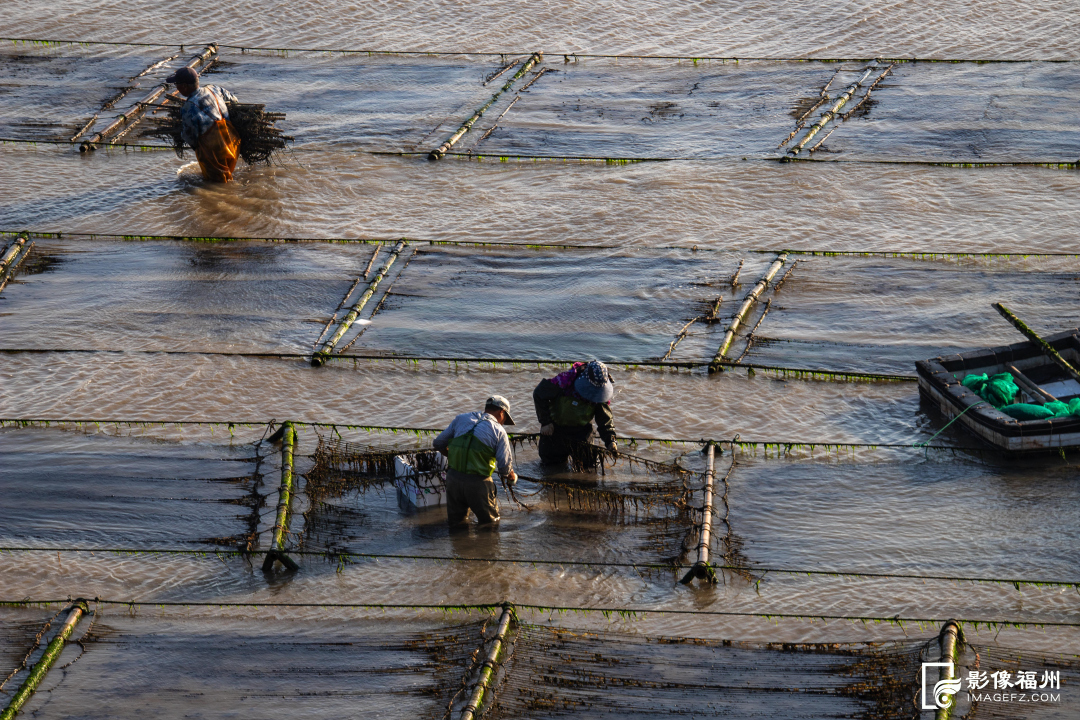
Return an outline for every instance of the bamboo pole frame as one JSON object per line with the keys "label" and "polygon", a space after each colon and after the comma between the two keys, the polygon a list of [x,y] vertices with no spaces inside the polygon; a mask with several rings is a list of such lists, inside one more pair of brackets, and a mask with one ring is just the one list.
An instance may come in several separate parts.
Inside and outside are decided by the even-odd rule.
{"label": "bamboo pole frame", "polygon": [[746,296],[742,304],[733,319],[731,324],[726,332],[722,343],[709,366],[709,374],[722,371],[721,363],[725,360],[736,333],[747,315],[762,293],[785,263],[788,255],[786,251],[779,254],[763,276]]}
{"label": "bamboo pole frame", "polygon": [[[939,667],[939,683],[947,681],[956,681],[958,676],[955,669],[961,644],[959,627],[955,621],[949,620],[943,626],[939,636],[939,641],[941,653],[939,661],[951,663],[950,665]],[[949,720],[955,708],[955,693],[948,695],[948,700],[943,707],[939,707],[935,714],[935,720]]]}
{"label": "bamboo pole frame", "polygon": [[534,66],[543,60],[543,52],[539,51],[532,54],[528,60],[522,64],[521,68],[480,108],[471,116],[445,141],[439,147],[429,151],[428,160],[435,161],[442,159],[453,147],[473,126],[483,115],[485,111],[493,105],[503,93],[509,89]]}
{"label": "bamboo pole frame", "polygon": [[515,614],[513,605],[509,603],[504,603],[497,632],[487,655],[482,664],[476,684],[468,702],[459,715],[459,720],[475,720],[478,716],[486,695],[490,697],[496,667],[500,661],[505,649],[505,638]]}
{"label": "bamboo pole frame", "polygon": [[829,123],[837,117],[840,110],[854,95],[854,94],[875,68],[867,68],[861,79],[851,85],[838,97],[836,101],[810,128],[802,139],[787,152],[792,157],[797,156],[813,137]]}
{"label": "bamboo pole frame", "polygon": [[[102,142],[126,125],[125,131],[141,118],[151,104],[167,91],[168,83],[162,82],[141,100],[135,103],[131,109],[120,115],[104,129],[85,140],[80,145],[80,153],[96,150],[96,145]],[[192,57],[185,67],[192,68],[203,65],[219,51],[216,44],[210,43],[200,53]]]}
{"label": "bamboo pole frame", "polygon": [[374,294],[378,286],[404,248],[409,244],[404,238],[397,243],[360,298],[350,309],[341,322],[334,334],[323,344],[322,348],[312,354],[311,363],[312,367],[320,367],[328,360],[333,350],[345,335],[351,326],[357,319],[364,307]]}
{"label": "bamboo pole frame", "polygon": [[679,582],[687,585],[695,578],[705,580],[710,584],[717,584],[717,579],[709,558],[711,538],[714,496],[715,462],[715,445],[713,441],[708,441],[706,450],[707,456],[707,466],[705,478],[703,516],[698,547],[698,560]]}
{"label": "bamboo pole frame", "polygon": [[1008,321],[1037,346],[1073,379],[1080,381],[1080,372],[1061,356],[1060,353],[1013,313],[1000,303],[995,303],[991,305]]}
{"label": "bamboo pole frame", "polygon": [[294,455],[297,434],[293,423],[287,421],[282,424],[281,433],[282,450],[281,455],[281,483],[279,489],[279,499],[271,546],[267,553],[262,566],[263,572],[267,573],[273,570],[275,559],[290,571],[296,571],[300,566],[284,553],[286,539],[289,529],[290,506],[292,497],[294,473]]}
{"label": "bamboo pole frame", "polygon": [[60,655],[81,618],[90,611],[84,599],[76,599],[70,607],[66,621],[57,634],[47,646],[44,653],[31,669],[30,673],[17,690],[5,709],[0,714],[0,720],[13,720],[25,704],[30,699]]}

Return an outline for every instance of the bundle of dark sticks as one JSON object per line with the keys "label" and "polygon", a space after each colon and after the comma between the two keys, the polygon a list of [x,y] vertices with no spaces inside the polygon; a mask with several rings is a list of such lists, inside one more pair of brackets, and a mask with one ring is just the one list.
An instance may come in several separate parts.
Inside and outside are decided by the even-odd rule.
{"label": "bundle of dark sticks", "polygon": [[[275,153],[284,149],[295,138],[283,134],[275,124],[286,117],[285,113],[267,112],[264,104],[245,104],[228,102],[229,122],[240,141],[239,156],[249,165],[260,163],[271,164]],[[174,101],[163,108],[168,112],[166,117],[148,119],[152,126],[140,133],[144,137],[155,137],[166,141],[172,146],[178,157],[183,157],[184,144],[181,133],[180,103]]]}

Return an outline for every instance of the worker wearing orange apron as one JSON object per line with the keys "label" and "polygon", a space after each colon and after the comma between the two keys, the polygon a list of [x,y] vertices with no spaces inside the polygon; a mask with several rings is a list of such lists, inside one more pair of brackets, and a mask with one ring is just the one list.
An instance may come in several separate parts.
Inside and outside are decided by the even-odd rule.
{"label": "worker wearing orange apron", "polygon": [[178,90],[186,99],[181,109],[182,139],[193,148],[204,177],[209,181],[226,183],[231,181],[239,155],[240,139],[229,121],[228,102],[239,102],[233,93],[214,85],[200,86],[198,73],[194,69],[184,67],[166,79],[176,84]]}

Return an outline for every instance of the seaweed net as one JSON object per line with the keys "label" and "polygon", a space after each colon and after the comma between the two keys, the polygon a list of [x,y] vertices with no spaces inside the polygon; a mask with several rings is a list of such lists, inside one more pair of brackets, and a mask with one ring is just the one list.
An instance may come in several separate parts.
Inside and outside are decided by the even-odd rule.
{"label": "seaweed net", "polygon": [[[245,716],[286,717],[298,712],[305,717],[342,717],[354,714],[359,701],[376,717],[438,718],[460,690],[463,673],[474,661],[483,645],[486,621],[417,630],[371,627],[343,630],[341,623],[310,621],[265,623],[199,618],[181,623],[139,618],[111,618],[107,624],[99,621],[81,641],[87,656],[71,668],[62,691],[49,701],[60,715],[108,716],[106,708],[121,698],[127,707],[140,707],[140,715],[153,715],[182,703],[190,714],[216,716],[223,707],[245,707]],[[133,686],[129,679],[137,674],[140,682]]]}
{"label": "seaweed net", "polygon": [[[612,454],[597,446],[576,448],[575,472],[535,477],[524,472],[521,449],[536,439],[514,438],[520,483],[512,487],[504,485],[505,496],[512,501],[503,505],[504,523],[506,512],[546,512],[563,518],[556,543],[584,533],[631,530],[624,538],[628,546],[653,562],[675,565],[685,562],[701,522],[701,475],[679,466],[622,453]],[[434,451],[414,448],[398,450],[320,437],[311,468],[306,474],[305,492],[311,502],[306,518],[305,533],[308,542],[326,548],[342,548],[371,530],[374,525],[391,521],[374,519],[368,503],[352,508],[338,501],[341,497],[389,489],[394,484],[398,457],[412,466],[420,483],[443,488],[441,457]],[[588,467],[594,457],[601,472],[587,478],[579,470]],[[566,560],[576,559],[581,553],[581,547],[568,548]]]}
{"label": "seaweed net", "polygon": [[882,643],[821,644],[757,644],[610,633],[587,633],[558,628],[521,625],[502,679],[486,718],[608,717],[713,716],[806,718],[854,717],[878,720],[919,717],[911,701],[918,690],[919,669],[933,641],[918,640]]}
{"label": "seaweed net", "polygon": [[[266,112],[264,104],[248,104],[228,102],[229,121],[240,140],[239,156],[248,164],[271,164],[276,153],[283,150],[295,138],[283,134],[275,124],[286,117],[286,113]],[[168,143],[179,157],[183,158],[184,146],[181,134],[180,104],[176,101],[164,106],[165,117],[148,117],[144,120],[151,126],[141,131],[141,136],[158,138]]]}

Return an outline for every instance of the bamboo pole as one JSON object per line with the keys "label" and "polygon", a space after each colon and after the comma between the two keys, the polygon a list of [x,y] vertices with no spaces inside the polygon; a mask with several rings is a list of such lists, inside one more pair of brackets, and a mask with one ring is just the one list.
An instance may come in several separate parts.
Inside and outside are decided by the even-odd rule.
{"label": "bamboo pole", "polygon": [[22,246],[22,253],[9,263],[5,271],[0,271],[0,293],[4,290],[9,281],[11,280],[18,268],[30,253],[36,242],[32,241],[28,244]]}
{"label": "bamboo pole", "polygon": [[805,121],[808,116],[823,104],[829,100],[828,93],[828,89],[841,71],[837,70],[820,92],[820,96],[818,101],[804,112],[796,121],[796,128],[777,146],[777,150],[785,145],[801,130],[805,127]]}
{"label": "bamboo pole", "polygon": [[58,633],[48,645],[43,655],[31,669],[30,673],[15,693],[7,706],[0,715],[0,720],[13,720],[37,689],[59,657],[79,621],[89,610],[86,600],[78,599],[70,606],[67,619]]}
{"label": "bamboo pole", "polygon": [[29,238],[29,234],[25,231],[19,233],[0,258],[0,274],[4,271],[23,247]]}
{"label": "bamboo pole", "polygon": [[877,86],[892,70],[897,63],[893,63],[875,79],[875,81],[868,87],[866,92],[859,102],[842,115],[841,119],[845,121],[859,109],[869,98],[872,92]]}
{"label": "bamboo pole", "polygon": [[459,720],[473,720],[477,718],[486,694],[490,695],[492,681],[495,675],[495,667],[499,662],[505,646],[505,638],[514,615],[513,605],[505,602],[495,638],[483,663],[476,683],[467,705],[462,710],[459,716]]}
{"label": "bamboo pole", "polygon": [[1034,402],[1040,405],[1050,402],[1056,402],[1057,398],[1040,387],[1012,364],[1006,364],[1006,369],[1010,371],[1019,385],[1025,389],[1033,398]]}
{"label": "bamboo pole", "polygon": [[713,373],[721,371],[720,363],[724,360],[737,331],[748,313],[766,287],[787,260],[787,251],[779,254],[764,275],[747,295],[732,321],[725,335],[722,343],[709,367],[709,372]]}
{"label": "bamboo pole", "polygon": [[329,358],[332,351],[348,331],[351,326],[357,319],[366,304],[374,294],[376,289],[391,267],[401,252],[408,244],[405,239],[401,239],[390,253],[383,265],[378,271],[359,300],[352,307],[342,320],[334,334],[324,344],[321,349],[312,354],[311,364],[314,368],[324,364]]}
{"label": "bamboo pole", "polygon": [[994,303],[992,306],[1006,319],[1012,323],[1019,331],[1027,337],[1071,377],[1080,382],[1080,372],[1062,357],[1060,353],[1011,312],[1000,303]]}
{"label": "bamboo pole", "polygon": [[705,478],[703,516],[698,548],[698,560],[681,580],[681,584],[688,584],[695,578],[706,580],[711,584],[717,584],[717,579],[715,573],[709,561],[709,551],[711,539],[713,508],[714,484],[715,443],[708,441],[707,446],[707,466]]}
{"label": "bamboo pole", "polygon": [[[938,661],[951,663],[951,665],[939,667],[939,684],[948,681],[957,681],[956,666],[959,641],[959,628],[955,621],[949,620],[943,627],[939,636],[941,655]],[[955,707],[955,693],[947,695],[948,699],[944,706],[938,708],[935,714],[935,720],[949,720]]]}
{"label": "bamboo pole", "polygon": [[297,571],[300,567],[290,558],[284,552],[289,522],[289,512],[292,496],[294,455],[296,439],[296,429],[290,421],[282,424],[281,439],[282,443],[281,460],[281,484],[279,490],[279,500],[271,547],[267,553],[262,568],[263,572],[269,572],[273,569],[275,560],[279,561],[290,571]]}
{"label": "bamboo pole", "polygon": [[512,77],[479,109],[469,118],[439,147],[430,151],[427,158],[432,161],[440,160],[483,115],[486,110],[491,107],[502,94],[508,90],[529,70],[543,59],[543,51],[538,51],[532,55]]}
{"label": "bamboo pole", "polygon": [[857,90],[871,73],[874,68],[868,68],[861,79],[851,85],[840,95],[836,101],[810,128],[804,137],[787,152],[793,157],[798,155],[805,146],[814,136],[830,122],[836,118],[839,111],[852,97]]}
{"label": "bamboo pole", "polygon": [[[126,124],[133,125],[146,111],[147,107],[160,97],[167,89],[168,83],[162,82],[141,100],[137,102],[127,111],[119,116],[105,128],[80,144],[80,153],[96,150],[96,144],[104,141]],[[203,64],[217,53],[217,45],[212,43],[205,47],[202,52],[192,57],[185,67],[194,68]]]}

